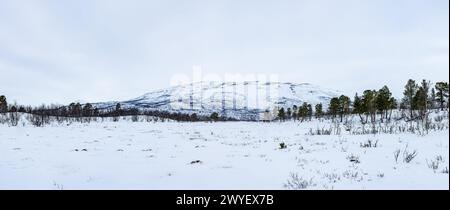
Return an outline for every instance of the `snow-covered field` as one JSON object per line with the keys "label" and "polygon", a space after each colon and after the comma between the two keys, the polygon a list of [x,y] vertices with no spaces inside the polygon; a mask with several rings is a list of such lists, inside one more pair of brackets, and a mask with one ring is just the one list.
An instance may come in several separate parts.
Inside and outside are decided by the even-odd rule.
{"label": "snow-covered field", "polygon": [[[0,123],[0,189],[290,189],[288,183],[297,188],[318,189],[449,189],[449,130],[433,131],[426,135],[407,133],[398,134],[350,135],[343,131],[341,135],[307,135],[311,128],[317,128],[318,121],[305,123],[291,122],[282,123],[230,122],[209,123],[205,122],[189,123],[167,122],[140,122],[121,121],[113,122],[74,123],[69,125],[54,125],[42,127],[34,127],[30,125],[11,127]],[[406,164],[405,157],[417,150],[417,156]],[[287,147],[282,149],[279,143],[285,143]],[[397,162],[395,157],[396,151],[399,152]],[[368,145],[370,139],[372,146]]]}

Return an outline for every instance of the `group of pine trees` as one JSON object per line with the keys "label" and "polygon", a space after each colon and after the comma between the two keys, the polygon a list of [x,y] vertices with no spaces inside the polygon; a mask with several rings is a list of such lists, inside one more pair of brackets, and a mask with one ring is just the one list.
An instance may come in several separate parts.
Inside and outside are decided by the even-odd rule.
{"label": "group of pine trees", "polygon": [[305,102],[300,106],[299,107],[295,105],[291,108],[287,108],[287,110],[283,109],[285,108],[280,108],[277,112],[276,114],[277,118],[281,120],[282,121],[289,120],[293,119],[294,121],[298,120],[302,122],[304,121],[311,120],[313,116],[314,113],[316,113],[316,117],[318,112],[319,113],[321,112],[317,110],[319,107],[321,110],[321,104],[316,105],[316,110],[316,112],[313,111],[312,105],[308,103]]}
{"label": "group of pine trees", "polygon": [[356,94],[352,103],[352,110],[345,114],[357,114],[360,118],[363,123],[367,123],[370,118],[370,122],[375,122],[378,114],[380,115],[380,121],[382,122],[386,120],[389,121],[391,118],[392,111],[398,108],[398,103],[396,99],[392,97],[392,93],[387,86],[383,86],[380,90],[366,90],[360,95]]}
{"label": "group of pine trees", "polygon": [[140,115],[145,116],[158,117],[162,119],[169,119],[177,121],[184,121],[188,122],[199,121],[206,121],[217,120],[208,118],[210,117],[199,116],[195,113],[191,114],[183,113],[175,113],[166,111],[152,110],[142,110],[135,108],[123,108],[119,102],[115,106],[108,108],[100,109],[89,103],[84,104],[76,103],[72,103],[67,106],[53,105],[42,105],[37,107],[12,105],[8,104],[5,95],[0,95],[0,113],[26,113],[38,116],[39,121],[45,121],[54,116],[58,120],[64,118],[72,118],[82,122],[82,118],[88,119],[83,121],[90,121],[90,118],[101,117],[99,118],[113,117],[116,122],[120,116],[138,116]]}
{"label": "group of pine trees", "polygon": [[291,108],[281,108],[277,110],[277,118],[281,121],[290,120],[290,119],[303,121],[310,120],[313,115],[319,119],[324,116],[339,120],[341,123],[349,114],[355,114],[359,116],[362,123],[376,122],[378,115],[381,122],[391,120],[392,111],[396,109],[407,110],[409,114],[407,115],[408,120],[421,119],[425,118],[428,110],[433,109],[441,109],[448,108],[449,86],[447,82],[438,82],[431,89],[431,82],[424,80],[418,85],[415,80],[409,79],[403,93],[404,97],[400,103],[394,98],[389,88],[385,86],[378,90],[365,90],[360,96],[357,92],[352,101],[349,96],[342,95],[331,99],[328,105],[328,110],[324,113],[322,104],[316,104],[314,113],[311,104],[305,103],[299,107],[295,105]]}
{"label": "group of pine trees", "polygon": [[[100,109],[96,107],[89,103],[82,105],[79,103],[71,103],[68,107],[62,106],[55,109],[39,109],[34,111],[33,114],[37,114],[39,115],[43,114],[51,116],[58,116],[76,118],[86,118],[99,117],[103,118],[112,117],[116,121],[122,116],[147,116],[156,117],[164,119],[171,119],[171,120],[188,122],[201,121],[206,120],[205,117],[201,117],[194,113],[192,114],[176,113],[164,111],[156,110],[142,110],[135,108],[130,108],[122,107],[121,103],[116,103],[115,106],[107,108]],[[51,113],[44,113],[49,111]]]}

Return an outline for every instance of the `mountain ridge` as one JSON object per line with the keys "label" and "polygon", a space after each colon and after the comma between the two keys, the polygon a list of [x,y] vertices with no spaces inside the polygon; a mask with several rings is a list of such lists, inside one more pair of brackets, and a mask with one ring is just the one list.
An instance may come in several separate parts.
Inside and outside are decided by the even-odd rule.
{"label": "mountain ridge", "polygon": [[248,82],[199,82],[182,85],[173,86],[165,89],[160,89],[146,93],[139,97],[124,101],[115,101],[94,103],[93,106],[102,109],[113,109],[118,102],[124,108],[136,108],[142,110],[152,110],[183,113],[205,115],[209,115],[214,112],[221,114],[221,116],[229,117],[240,120],[252,120],[259,119],[262,112],[268,110],[272,110],[276,107],[281,107],[288,108],[294,105],[301,106],[304,101],[313,105],[320,103],[326,108],[331,97],[336,97],[342,94],[340,91],[324,88],[308,83],[274,82],[246,81]]}

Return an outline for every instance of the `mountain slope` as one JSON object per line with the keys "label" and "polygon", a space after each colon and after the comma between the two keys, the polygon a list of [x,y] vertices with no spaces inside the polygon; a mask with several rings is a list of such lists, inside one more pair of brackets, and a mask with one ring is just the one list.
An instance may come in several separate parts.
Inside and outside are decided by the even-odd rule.
{"label": "mountain slope", "polygon": [[146,110],[157,110],[173,112],[194,113],[204,115],[208,115],[214,112],[218,112],[223,116],[231,117],[242,120],[257,119],[261,112],[268,110],[272,110],[276,107],[291,107],[294,105],[300,106],[304,101],[313,105],[321,103],[326,107],[330,99],[341,94],[339,91],[324,89],[317,86],[305,83],[301,84],[287,83],[263,83],[256,81],[251,82],[235,83],[208,82],[194,83],[187,85],[181,85],[148,93],[140,97],[128,101],[97,103],[93,105],[101,109],[112,108],[118,103],[121,103],[122,107],[129,108],[136,108]]}

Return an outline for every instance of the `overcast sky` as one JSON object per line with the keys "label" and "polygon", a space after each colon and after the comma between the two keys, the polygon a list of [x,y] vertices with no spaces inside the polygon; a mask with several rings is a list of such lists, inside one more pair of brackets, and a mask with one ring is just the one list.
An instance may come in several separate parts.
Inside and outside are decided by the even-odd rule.
{"label": "overcast sky", "polygon": [[204,73],[249,73],[280,74],[280,80],[301,83],[306,82],[329,88],[341,90],[352,95],[357,91],[389,85],[397,96],[401,96],[402,88],[408,78],[449,81],[449,0],[231,0],[19,0],[0,0],[0,94],[6,94],[9,100],[24,104],[58,103],[63,104],[78,100],[91,102],[130,99],[151,91],[169,86],[171,77],[176,73],[192,74],[192,65],[201,65]]}

